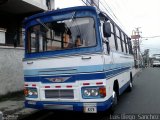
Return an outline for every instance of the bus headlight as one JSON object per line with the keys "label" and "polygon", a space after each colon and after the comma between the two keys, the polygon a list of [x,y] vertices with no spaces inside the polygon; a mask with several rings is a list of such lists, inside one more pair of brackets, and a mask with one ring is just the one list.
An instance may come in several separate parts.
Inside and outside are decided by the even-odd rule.
{"label": "bus headlight", "polygon": [[25,96],[25,97],[30,98],[38,98],[38,95],[37,88],[25,88],[24,92]]}
{"label": "bus headlight", "polygon": [[94,98],[92,99],[97,98],[104,98],[106,95],[106,88],[104,87],[83,87],[82,90],[82,97],[85,99],[91,99]]}

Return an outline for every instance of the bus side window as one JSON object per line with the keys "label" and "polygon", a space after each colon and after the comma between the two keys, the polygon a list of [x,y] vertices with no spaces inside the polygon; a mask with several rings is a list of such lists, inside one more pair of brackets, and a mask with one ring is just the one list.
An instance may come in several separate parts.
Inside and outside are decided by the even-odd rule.
{"label": "bus side window", "polygon": [[110,50],[116,51],[117,49],[117,45],[115,33],[114,27],[114,23],[110,23],[111,25],[111,37],[107,38],[109,42]]}
{"label": "bus side window", "polygon": [[121,44],[121,39],[120,30],[116,25],[115,27],[116,33],[117,43],[117,47],[119,52],[123,52]]}
{"label": "bus side window", "polygon": [[128,43],[126,35],[124,33],[124,40],[126,51],[127,54],[128,52]]}

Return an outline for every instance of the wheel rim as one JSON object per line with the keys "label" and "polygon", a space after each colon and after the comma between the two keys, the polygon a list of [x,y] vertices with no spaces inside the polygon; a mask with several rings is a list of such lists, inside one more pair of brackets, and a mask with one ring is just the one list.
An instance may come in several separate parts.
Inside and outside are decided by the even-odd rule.
{"label": "wheel rim", "polygon": [[134,87],[133,86],[132,82],[130,82],[130,88]]}
{"label": "wheel rim", "polygon": [[114,107],[117,103],[117,95],[115,91],[113,91],[113,96],[112,94],[113,98],[113,105]]}

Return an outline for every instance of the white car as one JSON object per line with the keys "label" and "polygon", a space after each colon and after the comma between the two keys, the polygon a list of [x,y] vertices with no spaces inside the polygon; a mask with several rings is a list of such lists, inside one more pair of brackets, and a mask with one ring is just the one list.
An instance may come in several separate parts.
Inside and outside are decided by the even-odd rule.
{"label": "white car", "polygon": [[158,60],[154,60],[153,63],[153,67],[160,67],[160,61]]}

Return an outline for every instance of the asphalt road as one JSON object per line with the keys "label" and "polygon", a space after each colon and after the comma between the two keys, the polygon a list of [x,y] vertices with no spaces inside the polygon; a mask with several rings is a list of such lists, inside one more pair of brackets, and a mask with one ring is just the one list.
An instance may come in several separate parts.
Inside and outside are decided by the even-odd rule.
{"label": "asphalt road", "polygon": [[[120,118],[113,118],[117,116],[115,115],[130,114],[160,114],[160,68],[145,68],[139,73],[138,73],[137,77],[134,78],[134,86],[132,92],[128,93],[128,92],[123,93],[120,97],[120,99],[115,112],[113,115],[101,114],[88,114],[64,112],[57,113],[51,112],[47,112],[47,115],[43,115],[40,119],[38,117],[39,116],[43,114],[37,114],[37,119],[35,115],[33,120],[37,120],[81,120],[107,120],[110,118],[117,120]],[[30,117],[29,120],[31,120],[33,117]],[[128,120],[126,117],[125,120]],[[160,115],[159,118],[158,120],[160,119]]]}
{"label": "asphalt road", "polygon": [[115,112],[116,113],[121,113],[132,114],[130,113],[137,114],[150,114],[148,113],[155,114],[160,114],[160,68],[146,68],[148,69],[143,69],[142,71],[136,79],[135,77],[134,83],[134,87],[132,92],[128,94],[129,93],[124,93],[121,97],[119,103]]}

